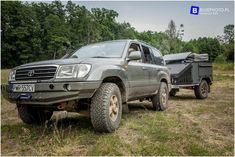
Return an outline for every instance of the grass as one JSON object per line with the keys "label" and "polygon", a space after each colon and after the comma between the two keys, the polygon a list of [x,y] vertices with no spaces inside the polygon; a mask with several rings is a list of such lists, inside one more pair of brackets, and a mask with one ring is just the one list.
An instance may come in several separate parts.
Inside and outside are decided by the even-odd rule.
{"label": "grass", "polygon": [[8,75],[9,74],[9,70],[5,69],[2,69],[1,72],[1,84],[7,83]]}
{"label": "grass", "polygon": [[220,63],[213,63],[213,70],[224,71],[233,71],[234,69],[234,63],[226,63],[228,64]]}
{"label": "grass", "polygon": [[[123,115],[121,124],[119,129],[111,134],[102,134],[94,131],[89,118],[75,114],[59,113],[54,113],[52,120],[46,126],[35,126],[23,124],[17,115],[17,111],[14,104],[8,102],[2,98],[1,111],[2,122],[1,131],[1,151],[2,155],[128,155],[217,155],[219,156],[234,155],[234,84],[233,69],[229,68],[224,65],[220,66],[214,65],[214,81],[208,98],[204,100],[196,100],[192,90],[182,90],[173,98],[169,99],[169,108],[163,112],[155,112],[149,109],[151,102],[130,102],[130,113]],[[223,70],[222,66],[227,67]]]}

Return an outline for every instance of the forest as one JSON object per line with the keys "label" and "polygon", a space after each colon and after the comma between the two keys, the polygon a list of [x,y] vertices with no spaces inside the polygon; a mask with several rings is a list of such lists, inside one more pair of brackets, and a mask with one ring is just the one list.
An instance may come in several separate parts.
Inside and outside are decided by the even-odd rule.
{"label": "forest", "polygon": [[102,41],[120,39],[136,39],[144,41],[159,49],[163,54],[176,53],[190,51],[196,53],[208,53],[210,60],[214,62],[218,62],[222,63],[233,62],[234,58],[234,24],[225,24],[224,29],[224,34],[215,38],[207,37],[201,37],[188,41],[182,41],[182,35],[180,30],[173,20],[169,21],[169,24],[165,32],[149,31],[139,32],[127,22],[117,22],[118,12],[103,8],[93,8],[89,11],[85,6],[80,6],[71,1],[64,3],[60,1],[52,1],[51,3],[39,2],[4,1],[1,2],[1,68],[11,68],[26,63],[43,60],[54,59],[59,59],[67,53],[71,52],[76,49],[87,44]]}

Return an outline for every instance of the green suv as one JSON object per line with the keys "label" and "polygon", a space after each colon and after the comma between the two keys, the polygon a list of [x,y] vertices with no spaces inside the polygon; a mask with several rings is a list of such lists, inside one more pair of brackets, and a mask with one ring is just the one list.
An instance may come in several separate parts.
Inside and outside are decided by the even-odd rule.
{"label": "green suv", "polygon": [[4,85],[5,93],[5,97],[10,101],[16,103],[20,117],[24,123],[33,124],[41,124],[50,119],[54,111],[60,111],[79,112],[83,110],[88,110],[90,114],[91,119],[94,129],[100,132],[112,132],[119,127],[122,114],[122,107],[129,101],[146,99],[152,101],[154,110],[164,110],[167,108],[168,96],[171,87],[170,82],[170,75],[160,52],[155,48],[143,42],[135,40],[115,40],[92,44],[82,47],[66,58],[55,60],[43,61],[26,64],[16,67],[10,71],[8,85]]}

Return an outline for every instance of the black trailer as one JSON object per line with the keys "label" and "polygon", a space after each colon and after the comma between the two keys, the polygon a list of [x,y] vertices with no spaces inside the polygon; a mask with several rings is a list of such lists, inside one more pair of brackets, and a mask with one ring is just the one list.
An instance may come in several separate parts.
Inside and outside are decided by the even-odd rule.
{"label": "black trailer", "polygon": [[171,97],[176,95],[176,94],[179,90],[181,88],[193,89],[196,97],[199,99],[204,99],[208,97],[208,93],[210,92],[210,87],[212,84],[213,79],[212,76],[212,63],[208,61],[208,55],[206,54],[197,54],[189,52],[184,52],[186,53],[182,53],[166,55],[164,57],[165,62],[171,73],[171,77],[172,89],[170,92]]}

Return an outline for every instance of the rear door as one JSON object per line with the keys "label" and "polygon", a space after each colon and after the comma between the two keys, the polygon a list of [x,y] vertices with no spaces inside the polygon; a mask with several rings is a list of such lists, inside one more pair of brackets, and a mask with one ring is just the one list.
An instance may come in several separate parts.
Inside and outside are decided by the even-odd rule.
{"label": "rear door", "polygon": [[165,62],[160,51],[154,48],[151,48],[151,55],[153,60],[152,65],[153,63],[152,70],[152,74],[150,80],[151,83],[154,88],[151,90],[155,91],[159,89],[160,83],[160,73],[163,69],[163,66],[165,66]]}
{"label": "rear door", "polygon": [[153,58],[152,54],[151,50],[152,51],[150,47],[146,45],[142,44],[142,49],[144,56],[143,66],[146,71],[148,71],[148,80],[145,81],[146,85],[145,90],[148,95],[153,94],[158,88],[157,89],[158,85],[158,82],[156,76],[157,76],[157,72],[156,69],[158,70]]}

